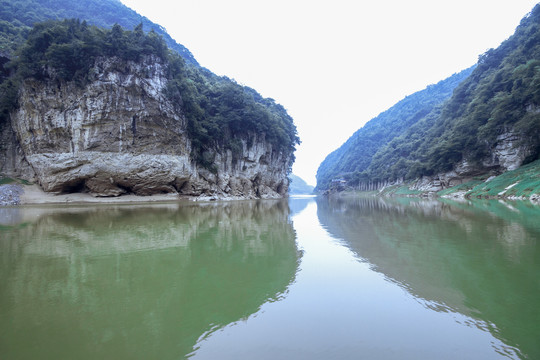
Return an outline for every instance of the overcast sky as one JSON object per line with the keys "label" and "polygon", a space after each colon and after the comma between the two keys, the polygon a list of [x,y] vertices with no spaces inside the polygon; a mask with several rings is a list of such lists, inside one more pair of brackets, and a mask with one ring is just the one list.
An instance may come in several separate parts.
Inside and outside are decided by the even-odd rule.
{"label": "overcast sky", "polygon": [[496,47],[513,33],[520,21],[536,4],[536,0],[335,0],[275,0],[271,1],[241,0],[121,0],[124,4],[164,27],[175,40],[189,49],[200,64],[219,75],[225,75],[256,90],[265,97],[271,97],[284,106],[295,121],[302,143],[298,148],[293,172],[314,186],[316,171],[321,161],[368,121],[406,96],[420,90],[476,63],[478,56],[490,48]]}

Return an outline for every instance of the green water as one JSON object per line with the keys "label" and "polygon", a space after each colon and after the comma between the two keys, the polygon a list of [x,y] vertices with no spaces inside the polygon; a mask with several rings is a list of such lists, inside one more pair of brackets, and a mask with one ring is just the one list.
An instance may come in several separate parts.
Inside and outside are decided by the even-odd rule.
{"label": "green water", "polygon": [[301,199],[199,204],[175,203],[147,205],[0,208],[0,359],[443,359],[540,359],[540,207],[526,203],[464,202],[352,199]]}

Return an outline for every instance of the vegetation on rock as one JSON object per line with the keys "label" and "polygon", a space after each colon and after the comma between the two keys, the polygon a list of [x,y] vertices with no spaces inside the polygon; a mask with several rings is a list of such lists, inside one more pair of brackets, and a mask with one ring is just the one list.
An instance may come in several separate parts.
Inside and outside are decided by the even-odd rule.
{"label": "vegetation on rock", "polygon": [[[521,167],[515,170],[506,172],[498,176],[486,179],[484,181],[476,180],[463,184],[461,188],[451,189],[439,192],[440,196],[451,196],[459,191],[465,192],[464,196],[468,198],[530,198],[536,194],[540,194],[540,177],[537,175],[540,174],[540,159]],[[534,196],[538,200],[538,196]]]}
{"label": "vegetation on rock", "polygon": [[412,181],[401,184],[393,185],[372,193],[381,196],[402,196],[406,197],[429,196],[436,196],[446,198],[467,198],[472,199],[476,198],[491,199],[528,199],[538,201],[540,200],[540,167],[540,159],[514,170],[509,171],[497,176],[486,177],[486,175],[476,177],[471,180],[455,186],[434,193],[429,191],[427,192],[415,189],[415,182]]}
{"label": "vegetation on rock", "polygon": [[249,148],[254,136],[271,143],[274,147],[274,151],[290,154],[291,158],[290,167],[294,159],[295,146],[300,143],[293,120],[287,113],[284,107],[269,98],[264,98],[254,90],[248,87],[239,85],[234,81],[226,77],[219,77],[207,70],[195,67],[185,66],[181,58],[174,55],[170,60],[171,77],[166,92],[167,96],[175,103],[180,105],[188,121],[188,128],[193,148],[193,158],[203,165],[208,167],[212,164],[215,148],[225,148],[231,150],[234,160],[241,155],[243,147],[241,139],[247,140]]}
{"label": "vegetation on rock", "polygon": [[128,8],[119,1],[111,0],[0,0],[0,56],[10,55],[26,40],[27,36],[34,24],[48,20],[58,20],[75,18],[85,20],[90,24],[105,28],[111,28],[116,24],[126,29],[133,30],[140,24],[148,31],[154,31],[163,38],[168,47],[180,54],[188,64],[198,64],[189,50],[172,39],[163,27],[152,22],[147,18]]}
{"label": "vegetation on rock", "polygon": [[133,31],[125,30],[117,23],[110,29],[104,29],[76,19],[59,21],[51,20],[36,24],[27,36],[27,40],[15,51],[13,59],[5,67],[12,72],[2,78],[0,104],[0,121],[5,121],[11,111],[17,107],[17,90],[22,81],[31,78],[41,81],[75,82],[82,86],[92,81],[93,67],[98,58],[112,57],[138,62],[145,56],[154,56],[166,65],[168,70],[168,82],[165,93],[187,120],[188,132],[192,145],[192,159],[202,166],[211,170],[215,169],[213,164],[216,153],[225,149],[230,149],[235,159],[243,152],[243,141],[249,142],[254,137],[272,144],[276,153],[282,152],[291,159],[290,167],[294,158],[293,153],[299,141],[294,123],[284,108],[273,100],[264,98],[254,90],[240,85],[227,77],[219,77],[204,68],[188,64],[178,53],[169,50],[163,38],[153,31],[145,34],[142,24],[137,25]]}

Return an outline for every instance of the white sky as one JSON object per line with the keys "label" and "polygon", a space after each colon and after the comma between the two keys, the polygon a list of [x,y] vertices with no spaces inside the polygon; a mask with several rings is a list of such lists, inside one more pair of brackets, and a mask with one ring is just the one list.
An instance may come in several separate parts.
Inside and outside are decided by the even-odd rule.
{"label": "white sky", "polygon": [[316,170],[327,155],[337,148],[365,123],[406,96],[420,90],[476,63],[479,54],[497,46],[512,34],[522,18],[533,8],[537,0],[329,0],[275,0],[271,1],[239,0],[121,0],[124,4],[164,27],[175,40],[189,49],[200,64],[219,75],[225,75],[256,90],[265,97],[271,97],[284,106],[295,121],[302,143],[298,148],[293,172],[314,186]]}

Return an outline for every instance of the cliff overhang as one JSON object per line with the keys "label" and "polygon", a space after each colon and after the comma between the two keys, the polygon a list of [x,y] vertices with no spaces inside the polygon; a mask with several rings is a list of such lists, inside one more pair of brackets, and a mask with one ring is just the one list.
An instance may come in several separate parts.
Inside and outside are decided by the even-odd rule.
{"label": "cliff overhang", "polygon": [[18,108],[11,114],[10,124],[4,124],[0,130],[2,141],[0,172],[3,176],[17,177],[38,183],[45,191],[53,193],[88,192],[97,197],[118,196],[124,194],[148,195],[169,193],[192,197],[219,198],[278,198],[286,195],[288,186],[287,176],[294,156],[279,150],[265,139],[265,133],[248,133],[236,138],[237,149],[234,154],[227,147],[215,147],[211,153],[213,161],[212,167],[202,166],[191,158],[192,143],[187,130],[187,121],[182,109],[167,98],[164,90],[168,84],[167,64],[155,56],[146,56],[140,61],[126,61],[115,57],[99,58],[93,66],[86,84],[54,80],[25,80],[19,89]]}

